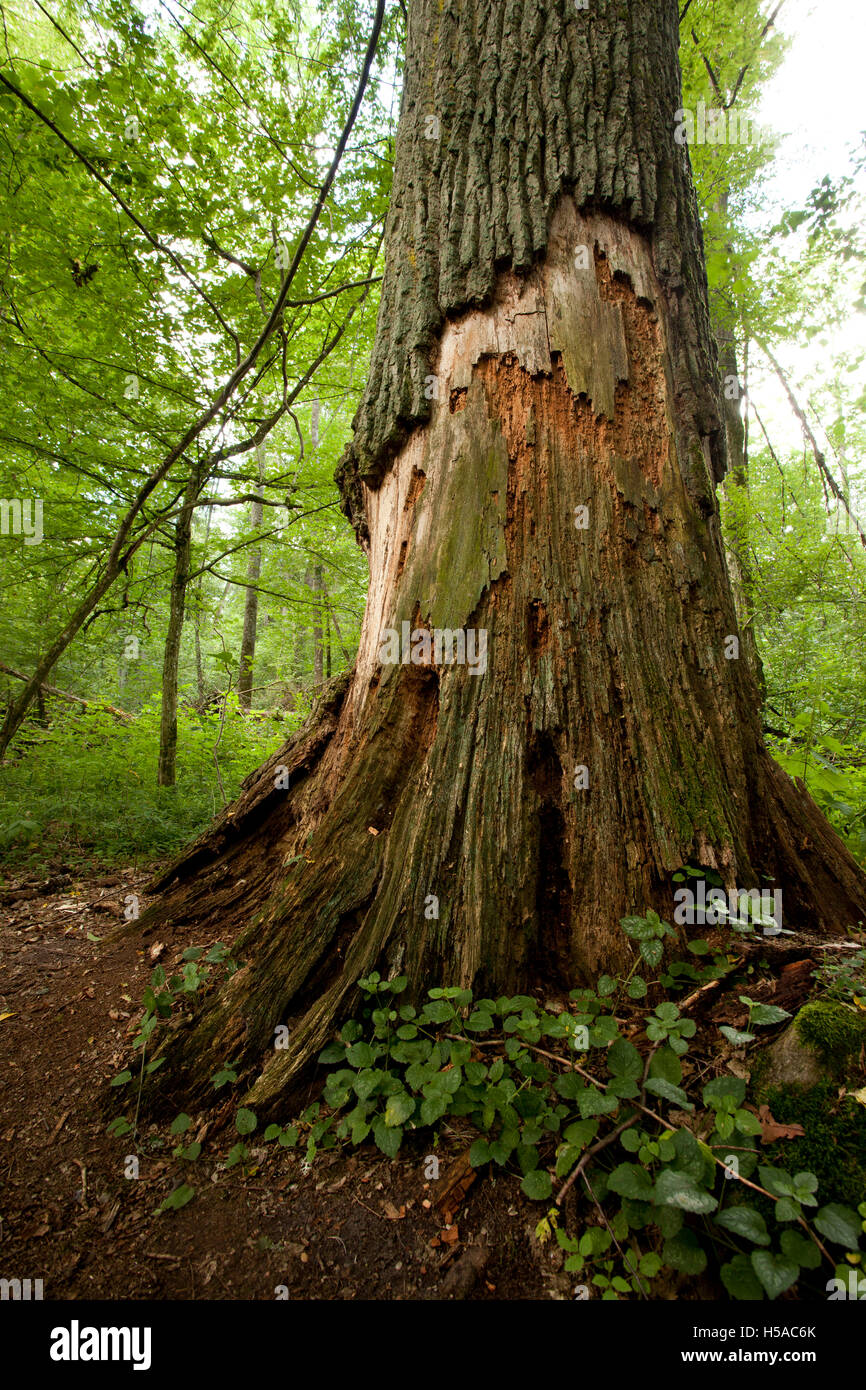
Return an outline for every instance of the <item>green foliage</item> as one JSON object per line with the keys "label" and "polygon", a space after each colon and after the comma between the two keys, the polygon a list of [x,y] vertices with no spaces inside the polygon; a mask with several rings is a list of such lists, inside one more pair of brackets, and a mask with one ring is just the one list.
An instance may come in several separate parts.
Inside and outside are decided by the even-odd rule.
{"label": "green foliage", "polygon": [[200,713],[181,705],[178,722],[183,753],[176,787],[166,788],[155,785],[160,712],[157,703],[150,703],[131,724],[122,724],[99,708],[64,717],[44,727],[32,722],[27,731],[30,747],[4,768],[3,810],[0,814],[0,850],[11,863],[61,853],[65,858],[96,857],[112,861],[171,854],[202,830],[221,804],[213,750],[227,796],[236,794],[246,773],[266,759],[286,738],[286,724],[243,719],[234,704],[220,735],[220,711]]}
{"label": "green foliage", "polygon": [[823,994],[829,999],[844,1003],[851,1003],[859,1007],[866,1007],[866,948],[851,952],[826,953],[821,964],[813,973],[813,977],[818,983]]}
{"label": "green foliage", "polygon": [[[288,0],[258,0],[235,7],[227,43],[223,13],[208,0],[179,19],[165,8],[92,0],[83,14],[64,6],[62,29],[32,5],[4,15],[5,71],[15,90],[0,88],[0,170],[8,195],[0,210],[3,301],[0,383],[0,497],[41,499],[45,531],[38,545],[4,533],[0,649],[11,669],[29,673],[103,571],[120,526],[146,484],[260,335],[322,184],[323,152],[335,145],[355,88],[368,15],[340,0],[316,14]],[[156,485],[134,519],[119,577],[54,667],[52,683],[75,696],[112,703],[135,716],[122,727],[81,715],[50,694],[20,733],[5,778],[0,850],[12,859],[84,852],[112,858],[170,853],[191,836],[303,717],[321,680],[352,663],[364,605],[367,562],[339,508],[333,473],[357,403],[376,318],[382,223],[388,200],[396,110],[390,104],[404,19],[396,5],[386,20],[365,102],[327,201],[292,283],[292,302],[242,389]],[[175,792],[156,791],[159,704],[181,499],[190,501],[192,533],[179,661],[179,772]],[[229,711],[214,768],[215,736],[226,686],[236,683],[251,557],[257,557],[258,616],[253,705],[273,712],[282,727]],[[23,686],[4,673],[0,700],[11,700]],[[255,520],[250,497],[261,487],[264,516]]]}
{"label": "green foliage", "polygon": [[195,1190],[187,1184],[181,1184],[164,1199],[155,1210],[155,1216],[168,1212],[180,1210],[192,1200],[195,1194]]}
{"label": "green foliage", "polygon": [[[819,1180],[812,1168],[790,1170],[761,1161],[762,1124],[748,1104],[746,1082],[727,1074],[706,1082],[697,1095],[685,1084],[681,1059],[696,1026],[666,999],[641,1019],[650,1051],[646,1060],[623,1031],[612,1004],[625,982],[600,980],[598,990],[572,990],[570,1008],[555,1012],[527,996],[476,999],[460,987],[432,988],[421,1006],[399,1002],[408,984],[404,976],[384,981],[376,971],[358,983],[366,1006],[319,1055],[328,1072],[322,1099],[330,1114],[307,1112],[300,1123],[309,1126],[308,1162],[319,1146],[372,1140],[390,1158],[422,1132],[463,1122],[476,1131],[469,1162],[514,1172],[526,1197],[547,1203],[579,1176],[601,1222],[574,1238],[560,1227],[557,1206],[538,1223],[539,1240],[555,1234],[570,1272],[586,1275],[604,1298],[646,1295],[648,1284],[664,1267],[694,1278],[713,1265],[732,1298],[777,1298],[818,1267],[822,1242],[859,1252],[860,1218],[850,1205],[819,1198]],[[623,921],[625,933],[640,944],[668,934],[655,914]],[[771,1026],[788,1014],[742,996],[755,1025]],[[677,1112],[695,1113],[701,1140],[677,1118]],[[740,1179],[755,1183],[757,1196],[738,1184]],[[270,1126],[265,1138],[280,1136],[280,1126]]]}

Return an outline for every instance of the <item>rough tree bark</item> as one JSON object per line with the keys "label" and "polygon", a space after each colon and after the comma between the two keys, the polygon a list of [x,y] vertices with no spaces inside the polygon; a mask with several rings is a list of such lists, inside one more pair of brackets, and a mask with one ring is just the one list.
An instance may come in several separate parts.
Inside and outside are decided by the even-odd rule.
{"label": "rough tree bark", "polygon": [[[618,919],[628,911],[672,908],[670,875],[684,863],[713,866],[730,887],[781,886],[786,920],[840,932],[866,913],[865,878],[805,792],[774,764],[761,742],[759,695],[745,661],[725,659],[737,626],[714,493],[725,469],[725,439],[696,204],[687,153],[673,138],[679,98],[676,0],[597,0],[585,11],[564,0],[412,0],[381,310],[366,392],[338,475],[346,510],[370,556],[371,581],[357,662],[351,676],[333,683],[308,725],[246,783],[239,799],[155,885],[162,895],[139,926],[242,928],[233,949],[244,965],[171,1040],[165,1066],[153,1074],[161,1095],[205,1099],[214,1066],[229,1058],[242,1066],[248,1101],[267,1114],[355,1003],[357,978],[372,968],[407,973],[413,990],[451,981],[497,992],[534,986],[563,991],[629,959]],[[411,628],[486,632],[487,671],[443,660],[382,662],[382,633]],[[273,1050],[274,1027],[289,1024],[291,1047]]]}

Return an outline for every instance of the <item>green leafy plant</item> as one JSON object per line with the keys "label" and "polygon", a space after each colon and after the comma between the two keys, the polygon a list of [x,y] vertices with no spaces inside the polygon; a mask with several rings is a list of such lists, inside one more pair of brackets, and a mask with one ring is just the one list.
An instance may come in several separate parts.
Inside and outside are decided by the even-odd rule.
{"label": "green leafy plant", "polygon": [[[371,1139],[391,1158],[419,1132],[462,1123],[476,1130],[469,1163],[515,1172],[528,1199],[556,1204],[538,1224],[539,1239],[557,1238],[570,1273],[585,1275],[601,1298],[646,1297],[650,1283],[665,1268],[693,1278],[713,1264],[732,1298],[777,1297],[824,1260],[834,1263],[826,1244],[848,1245],[860,1225],[857,1214],[835,1203],[820,1208],[814,1173],[793,1174],[761,1162],[757,1146],[763,1126],[746,1103],[746,1082],[727,1074],[706,1082],[696,1096],[685,1081],[682,1061],[697,1028],[675,1003],[665,999],[630,1025],[641,1028],[648,1048],[643,1056],[625,1030],[616,1005],[637,1013],[641,1002],[627,989],[635,974],[571,992],[569,1008],[554,1010],[527,996],[476,999],[468,989],[432,988],[421,1005],[401,1003],[406,977],[384,980],[375,972],[358,983],[365,1007],[319,1055],[330,1069],[321,1098],[330,1115],[310,1107],[297,1128],[308,1127],[307,1162],[320,1146]],[[579,1181],[595,1215],[595,1222],[575,1237],[563,1228],[558,1217],[564,1194]],[[661,943],[672,932],[660,917],[626,918],[623,927],[648,967],[645,944]],[[784,1011],[740,995],[753,1026],[770,1026],[788,1016]],[[746,1200],[752,1191],[773,1214],[773,1223]],[[265,1138],[279,1138],[284,1131],[272,1125]]]}

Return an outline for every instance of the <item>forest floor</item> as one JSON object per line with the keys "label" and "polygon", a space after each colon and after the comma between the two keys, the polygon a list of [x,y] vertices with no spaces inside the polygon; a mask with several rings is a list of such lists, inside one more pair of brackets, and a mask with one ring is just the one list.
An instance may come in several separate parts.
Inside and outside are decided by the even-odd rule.
{"label": "forest floor", "polygon": [[[564,1254],[553,1240],[540,1244],[534,1230],[545,1209],[523,1196],[518,1175],[469,1168],[468,1151],[475,1133],[458,1120],[442,1127],[436,1153],[440,1175],[434,1180],[423,1135],[390,1160],[373,1145],[320,1152],[308,1168],[302,1150],[260,1145],[253,1134],[247,1164],[227,1168],[226,1157],[238,1138],[233,1125],[237,1102],[229,1093],[184,1135],[204,1145],[195,1163],[174,1156],[167,1125],[141,1124],[137,1142],[108,1134],[107,1084],[129,1065],[131,1028],[141,1019],[141,1001],[156,960],[174,975],[189,946],[211,947],[215,939],[189,939],[167,928],[145,943],[132,935],[101,947],[99,942],[122,921],[131,894],[145,907],[149,870],[66,871],[59,862],[0,882],[0,1277],[42,1279],[45,1299],[306,1299],[413,1300],[467,1298],[476,1300],[575,1299],[578,1276],[564,1272]],[[814,963],[806,947],[749,986],[752,994],[795,1011],[809,994]],[[702,1277],[685,1280],[671,1273],[653,1281],[653,1298],[712,1299],[721,1291]],[[716,1038],[719,1022],[742,1026],[746,1016],[734,993],[709,1006]],[[183,1182],[194,1188],[195,1197],[179,1210],[158,1212],[161,1202]],[[704,1070],[737,1064],[714,1056],[687,1062]],[[563,1207],[567,1228],[575,1225],[574,1188]],[[308,1105],[321,1091],[321,1079],[310,1086]],[[119,1090],[117,1115],[131,1104]]]}
{"label": "forest floor", "polygon": [[[141,995],[149,980],[157,945],[144,949],[132,938],[100,951],[97,941],[123,918],[125,901],[134,892],[145,907],[148,872],[122,871],[81,878],[49,871],[6,881],[0,903],[0,1276],[43,1279],[45,1299],[312,1299],[573,1298],[576,1276],[563,1273],[564,1256],[553,1241],[543,1248],[533,1235],[540,1208],[523,1197],[517,1176],[475,1177],[466,1193],[468,1136],[453,1132],[439,1145],[440,1181],[426,1181],[426,1153],[401,1152],[393,1163],[370,1144],[357,1150],[320,1153],[307,1172],[301,1151],[251,1145],[254,1167],[225,1169],[224,1157],[235,1140],[231,1099],[209,1119],[209,1144],[194,1165],[172,1157],[165,1126],[141,1129],[137,1180],[125,1177],[126,1158],[135,1146],[109,1135],[98,1102],[108,1082],[129,1062],[129,1023],[141,1015]],[[154,1214],[161,1201],[183,1180],[195,1187],[195,1199],[180,1211]],[[158,957],[168,970],[188,946],[213,943],[173,939],[164,932]]]}

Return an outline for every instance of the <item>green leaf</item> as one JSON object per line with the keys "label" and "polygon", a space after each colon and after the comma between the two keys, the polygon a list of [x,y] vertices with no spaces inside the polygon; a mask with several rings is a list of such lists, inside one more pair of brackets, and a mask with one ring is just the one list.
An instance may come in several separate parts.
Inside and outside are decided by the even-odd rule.
{"label": "green leaf", "polygon": [[132,1078],[132,1074],[130,1070],[125,1070],[113,1078],[110,1084],[113,1087],[118,1087],[128,1083]]}
{"label": "green leaf", "polygon": [[658,1018],[666,1027],[670,1027],[677,1022],[680,1016],[680,1012],[677,1006],[671,1002],[667,1001],[656,1006],[654,1013]]}
{"label": "green leaf", "polygon": [[694,1111],[694,1106],[689,1100],[686,1092],[681,1088],[660,1077],[649,1077],[645,1086],[647,1090],[678,1106],[685,1111]]}
{"label": "green leaf", "polygon": [[401,1091],[391,1096],[387,1101],[384,1118],[386,1125],[391,1127],[402,1125],[414,1112],[416,1103],[414,1098],[405,1091]]}
{"label": "green leaf", "polygon": [[847,1206],[831,1203],[821,1208],[814,1217],[814,1224],[820,1233],[832,1242],[845,1247],[849,1251],[859,1250],[859,1238],[862,1227],[858,1215]]}
{"label": "green leaf", "polygon": [[681,1209],[672,1207],[660,1207],[653,1213],[655,1223],[663,1236],[667,1239],[673,1238],[682,1229],[684,1222],[684,1215]]}
{"label": "green leaf", "polygon": [[733,1299],[741,1301],[759,1301],[763,1299],[763,1289],[747,1255],[739,1254],[720,1268],[720,1275],[726,1289]]}
{"label": "green leaf", "polygon": [[661,940],[654,939],[641,941],[639,946],[640,954],[650,967],[654,969],[660,964],[664,953],[664,946]]}
{"label": "green leaf", "polygon": [[192,1126],[192,1120],[190,1116],[184,1112],[181,1112],[172,1123],[170,1127],[170,1133],[173,1135],[178,1135],[186,1132]]}
{"label": "green leaf", "polygon": [[657,1253],[650,1251],[644,1253],[641,1257],[639,1263],[639,1273],[647,1279],[651,1279],[657,1276],[663,1266],[661,1258]]}
{"label": "green leaf", "polygon": [[693,1232],[687,1228],[683,1228],[678,1234],[665,1241],[662,1251],[662,1259],[665,1265],[688,1275],[695,1276],[703,1272],[707,1264],[707,1257]]}
{"label": "green leaf", "polygon": [[599,1121],[591,1119],[572,1122],[564,1131],[563,1137],[566,1142],[579,1148],[584,1148],[590,1144],[598,1132]]}
{"label": "green leaf", "polygon": [[608,1185],[610,1190],[620,1195],[634,1200],[647,1201],[652,1199],[654,1190],[652,1181],[646,1170],[638,1165],[634,1164],[623,1163],[613,1170],[608,1179]]}
{"label": "green leaf", "polygon": [[755,1273],[768,1296],[773,1300],[795,1284],[799,1275],[799,1266],[783,1255],[777,1255],[769,1251],[760,1250],[752,1252],[750,1259]]}
{"label": "green leaf", "polygon": [[245,1108],[240,1108],[237,1113],[235,1120],[235,1124],[237,1132],[242,1135],[247,1135],[251,1133],[256,1129],[257,1123],[257,1118],[254,1112]]}
{"label": "green leaf", "polygon": [[422,1021],[440,1024],[448,1022],[456,1017],[454,1008],[444,1000],[430,1002],[425,1005],[420,1016]]}
{"label": "green leaf", "polygon": [[219,1089],[224,1085],[236,1083],[238,1079],[237,1074],[231,1066],[225,1066],[212,1076],[212,1083],[215,1089]]}
{"label": "green leaf", "polygon": [[679,1084],[682,1078],[682,1065],[678,1057],[669,1046],[665,1044],[657,1049],[650,1062],[649,1075],[654,1078],[664,1079],[674,1085]]}
{"label": "green leaf", "polygon": [[821,1253],[816,1244],[804,1236],[799,1232],[791,1230],[784,1230],[781,1235],[780,1242],[783,1254],[801,1268],[814,1269],[820,1266],[822,1258]]}
{"label": "green leaf", "polygon": [[377,1056],[370,1044],[365,1041],[357,1041],[347,1048],[345,1056],[349,1065],[357,1069],[363,1069],[371,1067]]}
{"label": "green leaf", "polygon": [[372,1131],[377,1147],[391,1159],[395,1157],[400,1147],[403,1134],[402,1128],[388,1125],[383,1115],[376,1115],[372,1122]]}
{"label": "green leaf", "polygon": [[582,1150],[577,1145],[565,1144],[558,1150],[556,1158],[555,1175],[559,1178],[565,1177],[574,1167],[580,1159]]}
{"label": "green leaf", "polygon": [[635,940],[642,941],[650,940],[656,936],[655,928],[646,919],[636,916],[628,916],[619,920],[627,936]]}
{"label": "green leaf", "polygon": [[469,1154],[469,1159],[470,1165],[474,1168],[482,1166],[490,1161],[491,1157],[489,1144],[485,1139],[479,1138],[472,1144]]}
{"label": "green leaf", "polygon": [[575,1101],[585,1092],[587,1088],[585,1083],[577,1072],[568,1072],[557,1077],[554,1083],[554,1091],[566,1100]]}
{"label": "green leaf", "polygon": [[581,1237],[579,1243],[579,1254],[585,1258],[594,1258],[606,1252],[612,1243],[612,1237],[608,1231],[598,1226],[591,1226]]}
{"label": "green leaf", "polygon": [[540,1201],[547,1200],[552,1194],[552,1182],[550,1176],[544,1169],[534,1169],[524,1175],[521,1184],[521,1188],[525,1195],[532,1200]]}
{"label": "green leaf", "polygon": [[757,1004],[752,1006],[749,1020],[750,1026],[767,1026],[781,1022],[792,1016],[789,1012],[778,1006],[763,1004]]}
{"label": "green leaf", "polygon": [[578,1099],[578,1105],[582,1118],[613,1113],[618,1108],[618,1101],[616,1097],[603,1094],[600,1090],[594,1087],[587,1087],[580,1095]]}
{"label": "green leaf", "polygon": [[734,1205],[717,1214],[714,1219],[716,1224],[760,1246],[765,1246],[771,1243],[764,1219],[753,1207]]}
{"label": "green leaf", "polygon": [[616,1019],[609,1016],[602,1016],[598,1018],[590,1029],[590,1042],[593,1047],[604,1047],[613,1042],[619,1035]]}
{"label": "green leaf", "polygon": [[718,1205],[717,1199],[705,1189],[700,1187],[695,1179],[688,1173],[668,1168],[662,1170],[655,1183],[655,1201],[662,1205],[671,1205],[692,1213],[705,1214],[715,1211]]}
{"label": "green leaf", "polygon": [[757,1116],[744,1109],[738,1109],[733,1117],[736,1126],[742,1135],[755,1137],[763,1133],[763,1126]]}
{"label": "green leaf", "polygon": [[167,1211],[174,1211],[179,1210],[190,1202],[195,1194],[195,1190],[187,1184],[181,1184],[168,1195],[156,1209],[155,1214],[157,1215]]}
{"label": "green leaf", "polygon": [[735,1108],[741,1105],[746,1095],[746,1083],[741,1079],[728,1074],[716,1078],[705,1085],[702,1094],[704,1103],[709,1106],[714,1106],[716,1102],[720,1102],[729,1098],[734,1100]]}
{"label": "green leaf", "polygon": [[448,1111],[449,1099],[448,1094],[436,1093],[423,1098],[421,1105],[420,1118],[423,1125],[432,1125]]}
{"label": "green leaf", "polygon": [[466,1021],[464,1026],[468,1031],[477,1032],[489,1031],[494,1025],[494,1021],[490,1013],[476,1009]]}
{"label": "green leaf", "polygon": [[743,1046],[748,1043],[754,1041],[756,1035],[738,1030],[732,1027],[724,1025],[720,1027],[720,1032],[736,1047]]}
{"label": "green leaf", "polygon": [[787,1171],[760,1164],[758,1172],[761,1184],[768,1191],[775,1196],[792,1196],[794,1189],[794,1181]]}
{"label": "green leaf", "polygon": [[317,1058],[318,1062],[322,1064],[331,1064],[345,1060],[346,1056],[346,1047],[344,1043],[333,1042],[324,1048]]}
{"label": "green leaf", "polygon": [[635,1047],[625,1039],[620,1037],[612,1045],[607,1054],[606,1062],[611,1074],[627,1078],[635,1081],[642,1075],[643,1065],[640,1055]]}

